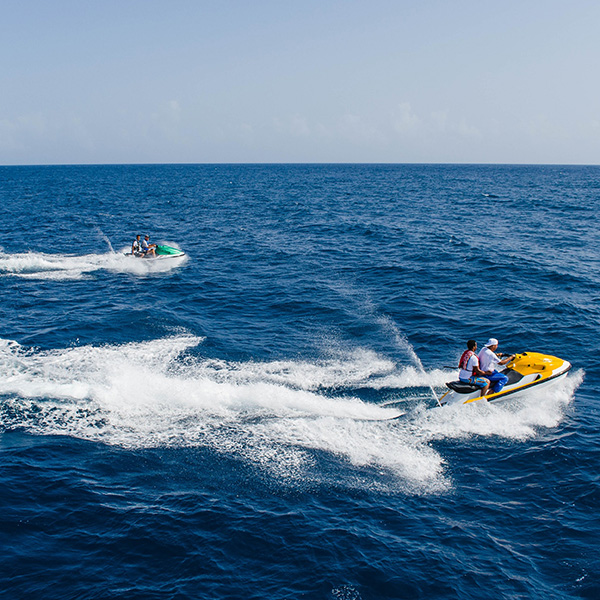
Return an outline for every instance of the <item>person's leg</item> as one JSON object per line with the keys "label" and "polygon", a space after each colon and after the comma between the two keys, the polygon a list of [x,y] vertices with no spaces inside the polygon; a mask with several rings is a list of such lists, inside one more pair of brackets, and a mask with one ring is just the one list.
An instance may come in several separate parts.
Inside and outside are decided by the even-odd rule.
{"label": "person's leg", "polygon": [[481,395],[482,397],[486,395],[488,392],[490,387],[490,383],[489,379],[485,378],[482,378],[486,383],[485,387],[483,388],[482,389]]}
{"label": "person's leg", "polygon": [[490,382],[492,393],[497,393],[501,391],[508,381],[508,377],[499,372],[495,370],[488,378]]}
{"label": "person's leg", "polygon": [[485,396],[488,392],[490,384],[489,378],[481,377],[475,377],[475,376],[471,378],[470,383],[477,386],[481,389],[481,396]]}

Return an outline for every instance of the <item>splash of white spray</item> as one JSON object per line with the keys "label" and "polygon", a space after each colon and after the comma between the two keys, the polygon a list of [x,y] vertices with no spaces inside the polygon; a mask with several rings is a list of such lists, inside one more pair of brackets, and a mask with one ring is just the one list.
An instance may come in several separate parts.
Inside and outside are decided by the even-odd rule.
{"label": "splash of white spray", "polygon": [[[379,323],[393,334],[397,346],[407,354],[421,373],[426,374],[426,372],[421,361],[413,347],[405,336],[399,329],[392,319],[386,316],[381,316],[379,319]],[[429,381],[427,385],[428,386],[438,405],[441,406],[440,401],[433,387]]]}
{"label": "splash of white spray", "polygon": [[[441,454],[429,445],[433,439],[464,439],[477,435],[525,439],[541,428],[558,424],[583,375],[578,373],[531,404],[482,405],[417,411],[400,420],[386,420],[397,412],[353,397],[335,395],[339,385],[378,388],[387,377],[403,378],[396,365],[370,351],[360,350],[325,361],[228,362],[201,358],[188,351],[203,341],[191,335],[178,335],[142,343],[79,347],[45,351],[24,348],[15,342],[0,339],[0,429],[22,428],[40,435],[61,434],[129,448],[166,447],[188,447],[209,448],[256,466],[284,481],[345,482],[349,485],[387,486],[417,493],[436,493],[451,486]],[[415,372],[412,366],[405,368],[407,386],[413,381]],[[435,382],[440,373],[421,373]],[[319,456],[329,456],[325,468]]]}
{"label": "splash of white spray", "polygon": [[111,243],[109,239],[105,234],[100,228],[100,227],[95,226],[95,230],[101,239],[103,239],[106,243],[110,252],[114,254],[114,250]]}
{"label": "splash of white spray", "polygon": [[187,260],[187,256],[151,259],[133,257],[125,255],[126,249],[117,253],[79,255],[38,253],[34,252],[9,254],[0,252],[0,274],[29,279],[56,280],[80,280],[97,271],[105,271],[117,273],[127,273],[141,276],[156,273],[166,273],[183,265]]}

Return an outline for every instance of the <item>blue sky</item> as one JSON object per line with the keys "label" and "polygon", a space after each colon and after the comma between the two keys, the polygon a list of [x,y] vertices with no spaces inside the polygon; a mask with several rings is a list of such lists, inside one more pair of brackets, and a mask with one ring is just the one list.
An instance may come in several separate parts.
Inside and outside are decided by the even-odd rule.
{"label": "blue sky", "polygon": [[0,164],[299,162],[600,163],[600,3],[595,0],[416,1],[240,0],[119,0],[2,0],[0,27]]}

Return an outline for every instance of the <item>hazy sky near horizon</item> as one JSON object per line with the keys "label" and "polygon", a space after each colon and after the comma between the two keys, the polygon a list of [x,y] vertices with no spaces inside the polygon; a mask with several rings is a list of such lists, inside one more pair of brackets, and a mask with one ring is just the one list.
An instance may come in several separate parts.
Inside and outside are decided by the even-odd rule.
{"label": "hazy sky near horizon", "polygon": [[1,0],[0,51],[0,164],[291,162],[427,162],[600,164],[600,3],[595,0],[368,0],[214,0],[102,0]]}

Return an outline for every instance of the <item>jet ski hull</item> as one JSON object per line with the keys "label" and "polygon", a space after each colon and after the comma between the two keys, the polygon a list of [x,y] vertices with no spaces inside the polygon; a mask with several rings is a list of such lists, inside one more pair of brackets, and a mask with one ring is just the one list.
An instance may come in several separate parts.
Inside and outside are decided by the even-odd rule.
{"label": "jet ski hull", "polygon": [[155,252],[157,257],[180,257],[185,255],[185,252],[177,248],[162,244],[156,246]]}
{"label": "jet ski hull", "polygon": [[450,382],[445,385],[451,389],[439,399],[441,404],[464,404],[486,399],[491,402],[519,396],[533,389],[537,390],[554,384],[565,377],[571,368],[571,364],[567,361],[553,356],[532,352],[527,352],[517,355],[506,367],[502,372],[508,377],[509,381],[499,393],[489,393],[484,396],[480,396],[480,390],[460,382]]}

